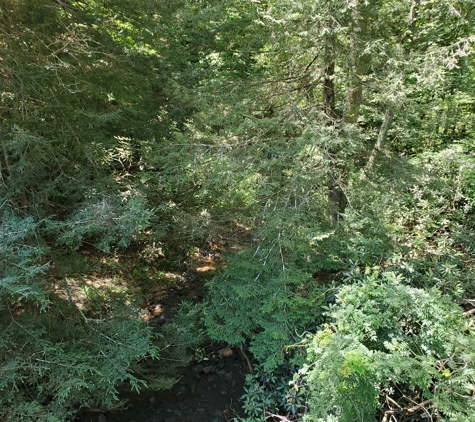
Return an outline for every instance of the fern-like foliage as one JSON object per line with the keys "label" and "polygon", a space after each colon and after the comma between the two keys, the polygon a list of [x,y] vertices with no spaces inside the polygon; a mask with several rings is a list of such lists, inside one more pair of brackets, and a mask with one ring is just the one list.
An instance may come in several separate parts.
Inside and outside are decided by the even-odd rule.
{"label": "fern-like foliage", "polygon": [[59,231],[57,242],[61,245],[65,245],[77,250],[84,242],[93,244],[99,249],[106,251],[110,250],[111,245],[125,247],[131,243],[135,235],[147,226],[152,213],[147,207],[146,199],[135,191],[131,191],[123,198],[117,195],[94,194],[74,213],[64,222],[51,222],[50,229],[54,232]]}
{"label": "fern-like foliage", "polygon": [[71,419],[78,408],[92,405],[111,406],[118,398],[118,384],[127,381],[136,391],[145,383],[137,377],[136,369],[131,366],[147,356],[158,356],[158,349],[152,342],[154,336],[149,328],[139,319],[133,307],[127,305],[125,296],[104,294],[103,305],[112,310],[106,316],[88,312],[88,303],[82,311],[75,304],[57,296],[48,285],[44,273],[44,256],[46,249],[39,240],[38,224],[31,217],[23,218],[11,212],[3,211],[0,218],[0,420],[19,421],[62,421]]}
{"label": "fern-like foliage", "polygon": [[273,370],[284,361],[283,347],[298,340],[297,334],[309,329],[314,330],[321,319],[321,306],[325,299],[325,286],[320,284],[304,269],[298,268],[294,260],[305,252],[305,246],[300,246],[290,251],[291,239],[280,240],[278,236],[270,241],[264,240],[257,250],[248,249],[232,257],[226,270],[208,284],[210,295],[210,305],[207,310],[205,319],[209,335],[215,340],[224,341],[234,345],[242,345],[249,341],[249,349],[258,361],[263,364],[264,370]]}
{"label": "fern-like foliage", "polygon": [[465,321],[460,308],[434,289],[428,291],[406,286],[395,273],[387,272],[380,275],[376,272],[367,275],[363,281],[341,288],[336,305],[330,309],[329,315],[334,321],[308,340],[308,351],[307,364],[301,369],[297,379],[305,384],[308,391],[309,412],[304,417],[305,421],[320,422],[329,420],[343,422],[357,421],[366,422],[375,420],[378,413],[383,420],[403,418],[409,415],[415,418],[429,417],[433,420],[471,422],[475,412],[475,402],[473,398],[475,375],[475,340]]}

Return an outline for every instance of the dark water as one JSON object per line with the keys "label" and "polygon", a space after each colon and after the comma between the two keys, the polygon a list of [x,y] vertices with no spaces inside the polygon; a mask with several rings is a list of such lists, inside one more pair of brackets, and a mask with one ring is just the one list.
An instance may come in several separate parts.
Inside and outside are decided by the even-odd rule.
{"label": "dark water", "polygon": [[240,397],[243,393],[243,387],[247,367],[235,351],[231,357],[223,358],[216,353],[208,360],[201,363],[195,362],[180,370],[180,381],[170,390],[164,391],[143,390],[139,393],[123,392],[120,398],[128,400],[129,404],[127,410],[113,411],[102,413],[86,413],[79,420],[86,422],[221,422],[230,421],[242,415],[241,402]]}
{"label": "dark water", "polygon": [[[172,389],[164,391],[158,391],[143,389],[140,393],[126,392],[121,393],[120,399],[128,401],[128,408],[124,410],[101,413],[86,413],[77,418],[82,422],[221,422],[230,421],[242,415],[241,400],[245,378],[249,368],[238,352],[234,349],[231,357],[220,357],[217,346],[214,353],[208,353],[209,359],[201,362],[194,361],[187,366],[177,370],[179,379]],[[193,300],[204,297],[204,278],[187,279],[181,285],[177,285],[161,302],[163,306],[164,313],[150,321],[153,326],[158,320],[164,321],[173,314],[173,307],[182,300]]]}
{"label": "dark water", "polygon": [[127,395],[131,405],[127,410],[115,413],[105,414],[108,422],[222,422],[231,420],[241,414],[241,404],[240,397],[243,393],[243,388],[246,367],[235,352],[232,357],[224,358],[217,355],[209,360],[201,363],[193,363],[186,368],[182,368],[180,381],[170,390],[160,392],[144,390],[139,394]]}

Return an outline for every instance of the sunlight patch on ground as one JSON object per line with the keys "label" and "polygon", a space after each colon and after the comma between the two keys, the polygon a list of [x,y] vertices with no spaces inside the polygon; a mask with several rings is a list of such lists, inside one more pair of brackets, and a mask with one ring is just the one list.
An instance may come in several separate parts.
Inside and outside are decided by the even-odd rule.
{"label": "sunlight patch on ground", "polygon": [[95,292],[104,292],[108,291],[121,292],[126,292],[127,288],[115,278],[107,277],[86,276],[88,277],[75,278],[69,277],[56,281],[54,288],[54,293],[61,298],[75,304],[79,309],[83,310],[85,306]]}

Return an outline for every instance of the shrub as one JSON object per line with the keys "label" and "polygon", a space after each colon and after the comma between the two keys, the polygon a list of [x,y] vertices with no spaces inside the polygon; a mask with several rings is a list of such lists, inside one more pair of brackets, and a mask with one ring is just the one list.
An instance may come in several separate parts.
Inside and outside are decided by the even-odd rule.
{"label": "shrub", "polygon": [[403,285],[400,277],[390,272],[379,274],[375,272],[366,276],[364,280],[342,288],[335,306],[331,307],[328,315],[334,321],[309,339],[307,363],[300,371],[296,379],[305,384],[308,391],[309,412],[304,416],[305,421],[367,422],[375,419],[378,413],[383,421],[394,421],[407,416],[446,421],[471,421],[475,410],[475,403],[473,399],[475,376],[475,343],[473,332],[469,331],[460,308],[435,290],[423,290]]}

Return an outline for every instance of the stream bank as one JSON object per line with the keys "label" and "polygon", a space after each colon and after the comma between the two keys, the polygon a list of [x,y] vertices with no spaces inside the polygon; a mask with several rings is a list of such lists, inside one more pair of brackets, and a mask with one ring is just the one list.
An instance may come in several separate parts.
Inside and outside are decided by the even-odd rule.
{"label": "stream bank", "polygon": [[[244,393],[245,377],[249,370],[248,365],[237,350],[232,350],[223,345],[209,345],[200,361],[194,360],[184,367],[178,368],[176,372],[177,383],[170,389],[161,391],[144,388],[138,393],[130,391],[130,387],[124,386],[118,399],[126,402],[125,409],[105,411],[103,413],[88,411],[81,412],[75,420],[79,422],[226,422],[243,415],[241,397]],[[203,267],[207,270],[202,272],[200,267],[187,277],[177,277],[175,282],[164,295],[150,295],[146,300],[141,318],[143,319],[159,333],[161,326],[174,318],[177,306],[183,301],[200,302],[205,296],[205,283],[214,273],[214,267]]]}

